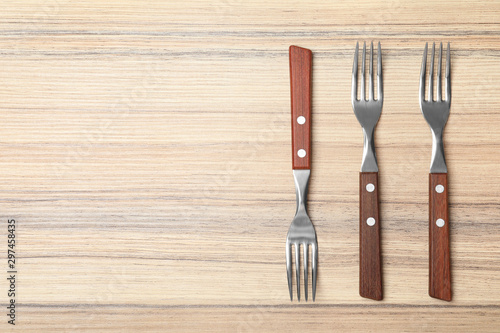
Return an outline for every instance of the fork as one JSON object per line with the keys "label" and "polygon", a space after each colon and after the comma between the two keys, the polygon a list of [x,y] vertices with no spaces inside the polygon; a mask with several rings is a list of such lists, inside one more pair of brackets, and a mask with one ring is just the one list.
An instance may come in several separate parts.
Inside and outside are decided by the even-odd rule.
{"label": "fork", "polygon": [[451,301],[451,282],[449,236],[448,194],[447,169],[444,153],[443,138],[443,131],[449,116],[451,100],[450,57],[450,43],[447,47],[445,78],[445,100],[442,100],[441,72],[442,68],[442,43],[440,44],[437,74],[437,95],[435,101],[433,97],[434,63],[435,45],[433,42],[430,66],[430,74],[428,90],[428,100],[425,100],[426,67],[428,48],[427,42],[423,54],[420,78],[419,98],[421,111],[431,130],[433,139],[431,164],[429,178],[429,296],[447,301]]}
{"label": "fork", "polygon": [[301,245],[303,250],[304,284],[305,301],[308,301],[308,264],[309,246],[311,247],[312,261],[312,285],[313,301],[315,300],[316,290],[317,268],[318,249],[316,233],[313,225],[307,213],[306,203],[310,173],[311,151],[311,88],[312,54],[311,50],[295,46],[290,46],[289,50],[291,93],[292,139],[292,156],[293,174],[295,183],[297,208],[296,213],[288,232],[286,243],[286,267],[290,299],[293,300],[292,281],[292,245],[294,245],[297,292],[297,298],[300,302],[300,251]]}
{"label": "fork", "polygon": [[382,112],[383,100],[382,65],[381,46],[378,42],[377,67],[377,97],[375,101],[374,92],[373,69],[373,42],[371,43],[370,52],[369,77],[369,97],[367,101],[365,93],[365,73],[366,41],[363,46],[361,76],[361,98],[357,100],[358,57],[359,43],[357,43],[354,58],[352,77],[352,104],[355,115],[363,129],[364,141],[363,159],[361,167],[359,189],[360,205],[359,220],[360,230],[360,255],[359,290],[360,296],[376,300],[382,300],[382,279],[380,237],[379,201],[378,196],[378,168],[374,142],[374,130]]}

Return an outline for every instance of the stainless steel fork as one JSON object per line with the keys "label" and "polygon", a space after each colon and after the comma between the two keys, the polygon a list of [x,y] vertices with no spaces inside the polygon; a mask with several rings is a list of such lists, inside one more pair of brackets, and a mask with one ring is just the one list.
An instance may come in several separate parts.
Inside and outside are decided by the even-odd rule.
{"label": "stainless steel fork", "polygon": [[383,100],[382,64],[381,46],[378,42],[377,67],[377,100],[374,96],[373,65],[373,41],[370,48],[369,81],[369,96],[367,101],[365,93],[365,72],[366,42],[363,46],[361,76],[361,95],[359,100],[357,96],[358,62],[359,43],[357,43],[354,57],[352,77],[352,104],[354,112],[363,129],[364,141],[363,159],[361,165],[359,194],[360,200],[359,207],[360,215],[360,251],[359,292],[362,297],[378,300],[382,300],[382,277],[380,245],[380,227],[378,189],[378,169],[374,141],[374,130],[382,112]]}
{"label": "stainless steel fork", "polygon": [[286,242],[286,267],[290,299],[293,300],[292,279],[292,244],[295,250],[295,261],[297,292],[297,298],[300,302],[300,251],[301,245],[303,250],[304,284],[305,299],[308,300],[308,260],[309,246],[311,247],[312,261],[312,285],[313,301],[315,300],[316,288],[318,248],[316,233],[313,225],[307,213],[306,202],[310,174],[311,148],[311,86],[312,52],[307,49],[291,45],[289,50],[290,66],[291,96],[292,131],[292,151],[293,173],[295,182],[297,207],[295,216],[289,229]]}
{"label": "stainless steel fork", "polygon": [[450,113],[451,97],[450,56],[450,44],[448,43],[446,59],[445,80],[445,100],[442,100],[442,85],[441,81],[442,61],[442,43],[440,44],[437,74],[437,95],[435,101],[433,94],[435,42],[433,44],[430,65],[428,93],[428,99],[425,101],[426,62],[427,62],[428,44],[426,43],[423,56],[420,77],[420,83],[419,98],[421,111],[431,130],[433,139],[431,164],[429,178],[429,296],[436,298],[451,301],[451,282],[449,234],[448,195],[447,172],[443,142],[443,132]]}

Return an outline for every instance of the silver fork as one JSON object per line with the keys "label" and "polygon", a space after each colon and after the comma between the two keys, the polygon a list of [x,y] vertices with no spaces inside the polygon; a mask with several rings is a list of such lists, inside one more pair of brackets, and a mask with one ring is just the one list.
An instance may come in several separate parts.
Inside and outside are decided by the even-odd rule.
{"label": "silver fork", "polygon": [[361,77],[361,99],[357,99],[358,58],[359,44],[357,43],[354,57],[352,77],[352,104],[354,112],[363,129],[364,141],[363,159],[361,167],[359,188],[360,198],[360,222],[360,249],[359,292],[362,297],[378,300],[382,300],[382,279],[380,237],[379,203],[378,194],[378,168],[375,150],[374,137],[374,130],[382,112],[383,100],[382,64],[381,46],[378,42],[377,67],[377,97],[375,101],[374,92],[373,69],[373,41],[370,48],[369,81],[369,97],[366,101],[365,88],[365,74],[366,42],[363,46]]}
{"label": "silver fork", "polygon": [[451,97],[450,56],[450,44],[448,43],[446,59],[445,82],[446,99],[442,101],[442,85],[441,81],[442,61],[442,43],[440,44],[437,74],[437,95],[435,101],[433,97],[434,63],[435,43],[433,43],[431,59],[428,92],[428,100],[425,99],[426,64],[427,60],[428,44],[426,44],[421,65],[419,98],[421,111],[431,130],[433,139],[431,164],[429,178],[429,296],[449,301],[451,300],[451,282],[449,234],[448,195],[447,172],[443,142],[443,132],[450,113]]}
{"label": "silver fork", "polygon": [[305,299],[308,299],[308,253],[310,245],[312,256],[312,283],[313,301],[315,300],[316,288],[318,250],[316,232],[307,212],[306,201],[310,174],[311,128],[311,82],[312,54],[310,50],[291,45],[289,50],[290,64],[291,96],[292,130],[292,150],[293,174],[295,183],[297,208],[296,213],[288,232],[286,243],[286,267],[290,299],[293,300],[292,279],[292,244],[295,249],[295,259],[297,294],[297,298],[300,302],[300,246],[303,250],[304,282]]}

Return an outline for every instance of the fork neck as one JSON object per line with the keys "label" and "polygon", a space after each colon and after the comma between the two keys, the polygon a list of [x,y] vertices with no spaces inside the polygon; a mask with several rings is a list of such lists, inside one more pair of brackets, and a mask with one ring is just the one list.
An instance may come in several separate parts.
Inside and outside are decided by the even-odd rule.
{"label": "fork neck", "polygon": [[308,189],[310,174],[310,169],[294,169],[293,174],[295,183],[296,193],[296,199],[297,207],[296,214],[300,212],[307,212],[307,197]]}
{"label": "fork neck", "polygon": [[361,172],[378,172],[378,167],[375,149],[374,138],[374,128],[367,128],[363,127],[364,140],[363,157],[361,168]]}
{"label": "fork neck", "polygon": [[432,136],[433,140],[432,147],[432,155],[431,162],[430,173],[447,173],[447,169],[444,152],[443,137],[443,128],[431,128]]}

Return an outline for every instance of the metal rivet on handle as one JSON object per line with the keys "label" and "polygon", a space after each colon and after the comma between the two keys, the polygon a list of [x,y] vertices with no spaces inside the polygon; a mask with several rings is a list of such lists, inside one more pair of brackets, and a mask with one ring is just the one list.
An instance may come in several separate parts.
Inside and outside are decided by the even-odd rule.
{"label": "metal rivet on handle", "polygon": [[372,192],[376,189],[375,188],[374,184],[370,183],[366,185],[366,189],[368,192]]}
{"label": "metal rivet on handle", "polygon": [[440,184],[438,184],[435,188],[436,192],[439,193],[443,193],[444,191],[444,186]]}
{"label": "metal rivet on handle", "polygon": [[442,219],[440,218],[436,220],[436,225],[441,228],[442,227],[445,225],[445,221]]}
{"label": "metal rivet on handle", "polygon": [[306,120],[307,119],[303,116],[299,116],[297,119],[298,124],[302,125],[305,124]]}
{"label": "metal rivet on handle", "polygon": [[306,156],[306,151],[303,149],[299,149],[297,154],[298,154],[299,157],[302,158]]}
{"label": "metal rivet on handle", "polygon": [[374,218],[373,217],[369,217],[366,222],[369,226],[374,226],[376,222]]}

